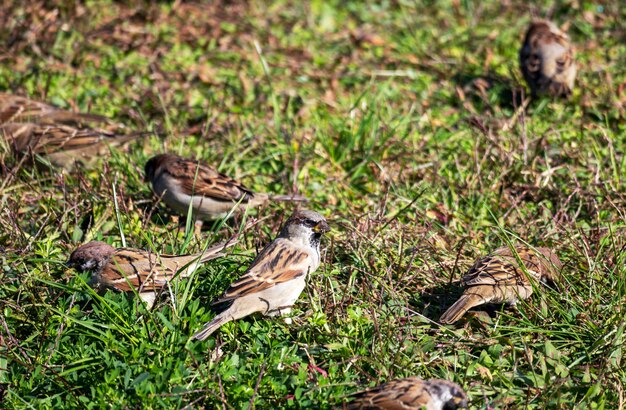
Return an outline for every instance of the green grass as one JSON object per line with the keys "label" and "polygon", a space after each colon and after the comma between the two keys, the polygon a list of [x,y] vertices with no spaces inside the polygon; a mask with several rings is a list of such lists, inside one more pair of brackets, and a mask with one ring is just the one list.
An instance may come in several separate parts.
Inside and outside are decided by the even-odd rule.
{"label": "green grass", "polygon": [[[472,409],[615,409],[624,407],[625,246],[626,48],[623,40],[626,9],[618,3],[556,2],[549,8],[517,2],[398,1],[373,4],[314,1],[302,6],[285,2],[244,4],[236,1],[202,6],[175,4],[129,8],[116,4],[62,2],[56,7],[16,3],[3,11],[0,88],[65,107],[107,115],[136,129],[155,131],[153,135],[87,169],[68,175],[17,167],[6,147],[0,147],[3,174],[0,186],[0,399],[3,408],[100,407],[123,408],[329,408],[351,392],[397,377],[443,378],[460,383],[470,396]],[[210,262],[191,279],[175,284],[150,312],[132,296],[110,293],[100,296],[87,287],[88,277],[66,269],[63,264],[76,246],[92,239],[170,253],[199,251],[205,243],[227,238],[244,223],[241,217],[203,232],[201,237],[172,220],[164,205],[155,206],[149,187],[143,183],[143,164],[152,155],[166,150],[202,159],[260,192],[305,194],[334,227],[322,244],[323,264],[311,278],[295,309],[297,326],[286,326],[281,320],[253,317],[226,325],[205,343],[192,342],[189,337],[212,317],[209,306],[276,234],[294,205],[276,203],[249,213],[240,243],[230,257]],[[455,326],[441,327],[436,320],[460,293],[458,280],[476,258],[517,238],[537,246],[553,246],[566,264],[563,283],[554,289],[546,288],[515,308],[497,308]],[[523,89],[516,53],[531,15],[548,15],[559,23],[569,21],[580,73],[571,101],[536,101],[513,123],[514,99]]]}

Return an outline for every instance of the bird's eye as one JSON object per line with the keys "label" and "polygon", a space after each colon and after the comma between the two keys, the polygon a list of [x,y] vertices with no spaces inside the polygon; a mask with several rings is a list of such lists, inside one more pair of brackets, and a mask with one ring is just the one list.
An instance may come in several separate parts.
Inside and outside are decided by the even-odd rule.
{"label": "bird's eye", "polygon": [[304,225],[311,228],[315,227],[317,224],[317,222],[310,219],[305,219],[303,222]]}

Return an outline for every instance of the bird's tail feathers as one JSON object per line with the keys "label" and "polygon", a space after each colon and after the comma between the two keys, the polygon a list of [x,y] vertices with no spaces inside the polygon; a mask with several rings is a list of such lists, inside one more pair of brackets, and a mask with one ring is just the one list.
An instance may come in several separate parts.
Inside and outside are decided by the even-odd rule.
{"label": "bird's tail feathers", "polygon": [[472,294],[463,294],[450,308],[449,307],[440,318],[439,322],[443,324],[451,324],[457,321],[471,308],[485,303],[484,299],[478,295]]}
{"label": "bird's tail feathers", "polygon": [[229,248],[237,244],[238,240],[237,236],[234,236],[227,241],[220,242],[214,245],[202,252],[199,262],[203,263],[216,258],[221,257],[225,255],[224,251]]}
{"label": "bird's tail feathers", "polygon": [[274,201],[279,201],[300,202],[307,202],[310,200],[304,196],[300,195],[273,195],[269,198]]}
{"label": "bird's tail feathers", "polygon": [[193,335],[192,340],[198,340],[202,341],[206,340],[209,336],[217,330],[224,324],[233,319],[225,316],[220,314],[220,315],[216,316],[213,320],[205,324],[202,330]]}

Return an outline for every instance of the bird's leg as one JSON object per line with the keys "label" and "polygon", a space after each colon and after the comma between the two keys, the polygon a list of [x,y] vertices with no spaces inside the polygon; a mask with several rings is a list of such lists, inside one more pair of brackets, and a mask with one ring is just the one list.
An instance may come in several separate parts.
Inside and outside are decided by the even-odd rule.
{"label": "bird's leg", "polygon": [[[287,308],[279,309],[279,312],[281,316],[287,315],[291,313],[292,307],[285,307]],[[285,324],[290,325],[294,322],[293,321],[291,317],[284,317],[283,320]]]}
{"label": "bird's leg", "polygon": [[203,221],[201,220],[196,220],[194,224],[194,235],[198,237],[201,237],[202,229],[203,225]]}
{"label": "bird's leg", "polygon": [[[290,314],[292,310],[293,305],[288,305],[290,306],[282,306],[272,310],[267,313],[268,316],[282,316]],[[288,325],[293,323],[293,321],[291,317],[286,317],[282,320]]]}

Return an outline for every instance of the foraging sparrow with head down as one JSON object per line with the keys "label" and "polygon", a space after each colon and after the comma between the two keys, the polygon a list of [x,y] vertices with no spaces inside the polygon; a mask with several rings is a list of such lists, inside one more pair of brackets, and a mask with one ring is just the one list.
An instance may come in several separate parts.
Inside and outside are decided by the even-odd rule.
{"label": "foraging sparrow with head down", "polygon": [[318,213],[311,211],[301,211],[295,213],[289,218],[276,239],[263,249],[240,279],[232,283],[224,295],[214,303],[222,311],[212,321],[205,324],[203,329],[194,335],[193,339],[204,340],[225,323],[259,312],[269,316],[289,313],[291,308],[305,287],[307,275],[317,270],[320,264],[319,244],[322,235],[330,230],[325,219]]}
{"label": "foraging sparrow with head down", "polygon": [[556,97],[569,97],[573,89],[577,69],[574,59],[574,50],[570,43],[569,37],[550,21],[540,20],[531,24],[526,34],[525,40],[519,54],[522,73],[533,95],[548,95]]}
{"label": "foraging sparrow with head down", "polygon": [[[146,133],[126,133],[123,125],[114,123],[105,117],[93,114],[75,113],[63,110],[44,103],[9,94],[0,94],[0,133],[17,155],[40,155],[46,158],[55,166],[70,169],[78,162],[90,163],[108,151],[109,147],[119,146]],[[105,126],[101,127],[91,127],[96,123]]]}
{"label": "foraging sparrow with head down", "polygon": [[462,295],[440,318],[441,323],[450,324],[459,320],[467,311],[473,307],[489,303],[507,303],[513,305],[519,300],[529,298],[533,292],[533,281],[546,282],[556,282],[560,277],[560,272],[563,266],[557,255],[551,250],[547,248],[536,248],[532,249],[524,246],[517,246],[514,253],[509,247],[501,247],[491,254],[475,262],[474,264],[464,276],[462,280],[466,288]]}
{"label": "foraging sparrow with head down", "polygon": [[239,203],[245,206],[253,207],[263,204],[269,200],[284,201],[302,201],[307,199],[302,197],[281,195],[271,196],[267,194],[253,192],[237,181],[198,161],[181,157],[173,154],[161,154],[150,159],[145,166],[145,180],[151,182],[154,191],[170,208],[185,215],[191,209],[195,218],[202,220],[212,220],[224,217]]}
{"label": "foraging sparrow with head down", "polygon": [[443,380],[434,379],[425,381],[415,377],[410,377],[391,381],[355,394],[350,396],[355,399],[351,402],[344,404],[343,408],[347,410],[452,410],[462,408],[467,408],[467,396],[460,386],[455,383]]}
{"label": "foraging sparrow with head down", "polygon": [[169,282],[179,277],[188,277],[203,263],[224,255],[223,251],[227,248],[234,245],[237,241],[232,239],[227,242],[220,243],[198,254],[176,256],[170,255],[160,255],[143,250],[128,248],[115,248],[103,242],[93,241],[79,247],[70,256],[67,265],[73,267],[82,272],[91,272],[90,285],[95,289],[101,291],[112,289],[123,292],[137,292],[140,298],[147,303],[148,310],[153,306],[156,296],[160,291],[166,288]]}

